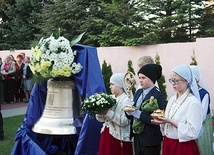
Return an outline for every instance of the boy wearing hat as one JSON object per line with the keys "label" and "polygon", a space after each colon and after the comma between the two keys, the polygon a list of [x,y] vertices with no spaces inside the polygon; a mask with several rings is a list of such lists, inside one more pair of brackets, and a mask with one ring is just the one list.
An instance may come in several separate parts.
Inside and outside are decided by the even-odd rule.
{"label": "boy wearing hat", "polygon": [[[134,137],[134,147],[135,155],[160,155],[161,147],[162,136],[159,125],[154,125],[151,123],[152,117],[147,113],[142,111],[141,107],[144,102],[144,101],[148,100],[152,96],[156,99],[157,99],[159,109],[163,110],[164,106],[164,97],[163,95],[158,89],[155,85],[156,81],[162,76],[162,68],[160,65],[156,64],[147,64],[140,69],[138,73],[139,81],[141,88],[137,90],[137,91],[134,96],[134,105],[136,108],[136,110],[132,112],[126,112],[128,118],[131,119],[131,123],[130,138]],[[137,119],[141,121],[145,124],[144,128],[142,132],[138,134],[134,133],[132,126],[133,122]]]}

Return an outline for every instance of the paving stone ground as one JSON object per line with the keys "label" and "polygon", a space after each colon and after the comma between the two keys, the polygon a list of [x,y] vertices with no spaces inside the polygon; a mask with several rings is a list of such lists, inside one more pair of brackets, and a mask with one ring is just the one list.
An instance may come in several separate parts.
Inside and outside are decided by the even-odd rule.
{"label": "paving stone ground", "polygon": [[1,104],[1,110],[3,117],[3,118],[15,116],[22,115],[26,113],[26,108],[27,110],[28,103],[20,102],[16,103],[10,104]]}

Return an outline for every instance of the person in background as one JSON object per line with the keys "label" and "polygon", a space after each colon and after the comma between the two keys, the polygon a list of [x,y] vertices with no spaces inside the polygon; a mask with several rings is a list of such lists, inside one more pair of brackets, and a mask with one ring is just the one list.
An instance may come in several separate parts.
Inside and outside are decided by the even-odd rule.
{"label": "person in background", "polygon": [[22,52],[19,54],[22,56],[23,62],[24,63],[25,58],[25,54],[26,53]]}
{"label": "person in background", "polygon": [[22,79],[25,95],[26,101],[25,99],[26,104],[29,100],[31,92],[32,89],[34,84],[33,80],[32,76],[33,78],[33,74],[29,66],[30,62],[30,57],[28,56],[26,56],[24,62],[25,62],[24,65],[22,75]]}
{"label": "person in background", "polygon": [[[0,104],[3,104],[4,102],[4,98],[3,85],[3,76],[0,71]],[[0,56],[0,70],[2,65],[3,64],[2,59]]]}
{"label": "person in background", "polygon": [[207,90],[207,87],[205,83],[204,79],[200,70],[199,67],[195,66],[190,66],[191,69],[196,80],[198,87],[201,101],[202,105],[202,113],[203,127],[201,130],[197,143],[199,148],[200,154],[201,155],[210,155],[214,154],[212,148],[213,140],[213,136],[212,117],[212,112],[210,106],[210,96]]}
{"label": "person in background", "polygon": [[4,140],[4,134],[3,123],[3,119],[1,111],[1,103],[0,106],[0,141],[3,140]]}
{"label": "person in background", "polygon": [[4,99],[6,103],[14,103],[14,94],[15,78],[15,73],[16,71],[15,62],[11,60],[11,56],[7,56],[4,60],[4,62],[1,67],[1,73],[3,76],[4,81],[3,79],[4,96]]}
{"label": "person in background", "polygon": [[[0,72],[0,141],[4,139],[4,135],[3,124],[3,119],[1,111],[1,104],[4,102],[3,97],[3,85],[2,76]],[[0,69],[2,64],[2,59],[0,56]]]}
{"label": "person in background", "polygon": [[[135,155],[160,155],[161,149],[162,133],[161,135],[160,127],[157,125],[152,124],[151,119],[152,121],[152,118],[149,113],[143,112],[141,108],[143,103],[147,100],[151,98],[153,95],[154,99],[157,99],[158,107],[159,109],[163,110],[164,106],[164,97],[163,95],[155,85],[156,81],[162,76],[162,68],[160,65],[156,64],[148,64],[144,66],[138,71],[138,75],[140,83],[141,89],[138,89],[134,95],[134,105],[136,108],[136,110],[132,112],[126,112],[127,116],[127,118],[131,119],[131,123],[130,138],[134,137],[134,147]],[[135,133],[132,126],[133,124],[137,119],[143,122],[144,124],[144,128],[142,132],[140,133]]]}
{"label": "person in background", "polygon": [[24,94],[24,92],[21,86],[22,78],[22,72],[24,65],[23,60],[21,55],[20,54],[16,56],[16,60],[15,64],[16,68],[15,81],[15,96],[16,102],[23,102]]}
{"label": "person in background", "polygon": [[126,88],[124,84],[124,76],[126,76],[122,73],[116,73],[111,76],[110,81],[110,86],[111,92],[115,97],[117,102],[116,106],[115,106],[108,110],[100,114],[96,114],[96,119],[101,122],[104,122],[101,131],[99,150],[98,154],[101,155],[132,155],[133,153],[132,143],[129,136],[130,130],[130,122],[126,117],[124,112],[123,109],[127,104],[125,103],[128,103],[133,102],[128,97],[126,92]]}
{"label": "person in background", "polygon": [[161,124],[161,130],[164,136],[162,152],[162,155],[200,155],[196,141],[201,129],[202,125],[202,113],[201,109],[202,107],[200,102],[200,98],[198,89],[197,84],[190,68],[188,65],[178,65],[172,69],[170,76],[169,82],[171,83],[174,90],[176,92],[174,96],[171,97],[167,105],[165,112],[165,117],[159,117],[159,120],[155,119],[152,122],[155,124]]}
{"label": "person in background", "polygon": [[12,54],[8,55],[10,56],[10,60],[15,62],[16,61],[13,55]]}
{"label": "person in background", "polygon": [[3,64],[2,59],[0,56],[0,66]]}
{"label": "person in background", "polygon": [[137,64],[139,68],[139,69],[143,67],[144,65],[149,64],[154,64],[155,63],[154,60],[151,56],[142,56],[144,57],[140,57],[137,62]]}
{"label": "person in background", "polygon": [[[137,62],[138,69],[141,69],[144,65],[149,64],[155,64],[154,59],[150,56],[142,56],[144,57],[140,57]],[[136,89],[137,90],[141,88],[140,84],[139,84]]]}

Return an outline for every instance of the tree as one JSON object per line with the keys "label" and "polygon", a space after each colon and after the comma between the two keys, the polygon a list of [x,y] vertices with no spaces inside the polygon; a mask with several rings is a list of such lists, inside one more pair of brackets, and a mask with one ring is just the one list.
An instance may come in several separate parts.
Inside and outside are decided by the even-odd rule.
{"label": "tree", "polygon": [[32,47],[30,47],[30,43],[34,38],[34,34],[38,33],[38,29],[36,28],[36,24],[38,20],[38,17],[35,12],[40,12],[40,8],[41,9],[43,4],[43,0],[28,0],[30,1],[23,0],[15,1],[15,3],[9,4],[8,5],[8,2],[4,11],[5,15],[6,15],[5,19],[6,21],[1,24],[1,30],[2,40],[0,43],[0,49],[28,49]]}
{"label": "tree", "polygon": [[9,5],[11,5],[15,3],[15,0],[7,0],[9,1],[4,0],[0,0],[0,50],[3,49],[11,49],[9,48],[8,47],[6,39],[5,41],[5,37],[7,34],[7,30],[5,30],[5,28],[4,23],[7,22],[8,18],[6,14],[5,15],[5,10],[7,10],[7,5],[11,4]]}
{"label": "tree", "polygon": [[214,22],[214,2],[209,1],[211,2],[209,4],[206,8],[205,6],[204,13],[203,12],[202,16],[200,20],[201,24],[200,23],[199,29],[197,33],[197,37],[213,37],[214,35],[214,26],[213,28]]}
{"label": "tree", "polygon": [[76,6],[74,2],[73,1],[61,0],[56,0],[58,1],[53,1],[49,3],[46,3],[43,8],[41,13],[38,14],[38,15],[40,19],[38,23],[37,24],[37,28],[38,26],[40,30],[40,34],[37,35],[37,38],[45,37],[49,37],[49,35],[53,33],[56,29],[60,28],[61,30],[61,35],[65,37],[66,38],[71,39],[77,36],[82,33],[80,29],[81,21],[82,18],[85,17],[83,13],[84,9],[81,11],[79,10],[83,7],[79,6]]}
{"label": "tree", "polygon": [[138,14],[139,10],[135,7],[137,6],[139,2],[137,1],[123,0],[120,0],[116,1],[111,1],[108,3],[101,3],[101,11],[103,12],[103,16],[100,20],[102,24],[106,26],[105,27],[102,31],[102,33],[98,35],[98,41],[101,47],[102,46],[132,46],[146,44],[151,44],[155,42],[157,42],[157,37],[154,33],[150,33],[143,30],[142,29],[139,25],[140,21],[141,23],[142,18],[140,14]]}
{"label": "tree", "polygon": [[195,65],[196,66],[198,64],[196,60],[195,51],[193,49],[193,55],[191,56],[192,62],[191,61],[190,65]]}
{"label": "tree", "polygon": [[109,89],[110,85],[110,77],[111,77],[113,73],[111,67],[110,63],[108,66],[107,64],[105,60],[104,59],[102,66],[102,73],[106,89],[107,94],[111,94],[110,87]]}
{"label": "tree", "polygon": [[[166,82],[165,77],[163,74],[159,80],[157,80],[157,81],[160,91],[164,96],[164,100],[165,98],[164,103],[165,108],[168,102],[167,97],[166,86]],[[155,62],[156,64],[160,64],[160,55],[159,57],[158,52],[155,57]]]}
{"label": "tree", "polygon": [[159,38],[160,42],[164,43],[175,42],[194,41],[195,37],[196,30],[198,30],[199,20],[201,16],[202,10],[202,1],[200,0],[184,0],[186,1],[177,0],[171,1],[173,0],[143,0],[139,6],[138,7],[140,8],[142,16],[143,16],[144,20],[141,24],[142,27],[149,28],[147,29],[151,31],[149,32],[154,32]]}
{"label": "tree", "polygon": [[[59,0],[44,6],[42,13],[40,16],[41,21],[39,22],[38,26],[41,30],[41,35],[37,37],[46,36],[59,26],[62,30],[62,34],[67,38],[70,38],[83,32],[87,32],[86,33],[81,41],[81,43],[97,47],[102,46],[122,46],[139,45],[143,43],[152,43],[153,38],[157,38],[152,32],[151,34],[140,31],[137,25],[141,19],[136,13],[135,3],[128,0],[124,0],[114,1],[108,0],[104,1],[96,0],[87,1],[83,0],[75,0],[71,1]],[[148,39],[145,42],[144,39]]]}
{"label": "tree", "polygon": [[128,71],[132,72],[135,76],[135,73],[132,62],[130,59],[128,62]]}
{"label": "tree", "polygon": [[132,46],[174,42],[182,42],[195,40],[196,36],[202,37],[205,36],[214,36],[213,19],[213,13],[211,7],[210,9],[202,7],[202,1],[200,0],[144,0],[89,0],[56,0],[31,0],[27,1],[23,0],[0,0],[0,49],[29,49],[33,42],[37,41],[42,37],[48,37],[53,33],[55,29],[60,28],[63,36],[69,39],[73,38],[84,32],[86,32],[80,43],[92,46],[100,47],[101,46]]}

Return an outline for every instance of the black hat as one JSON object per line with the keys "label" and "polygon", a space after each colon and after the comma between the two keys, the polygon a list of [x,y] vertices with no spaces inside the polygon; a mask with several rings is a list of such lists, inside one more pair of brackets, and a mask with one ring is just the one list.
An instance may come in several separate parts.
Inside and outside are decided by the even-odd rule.
{"label": "black hat", "polygon": [[155,83],[162,75],[162,67],[160,65],[156,64],[146,64],[148,65],[144,65],[138,72],[138,74],[141,73],[148,77],[150,79]]}

